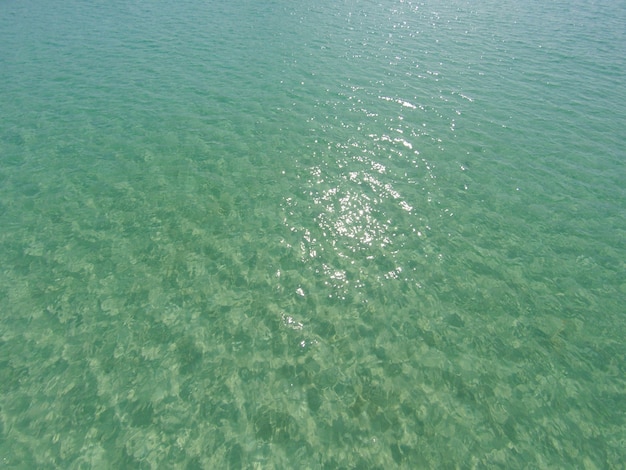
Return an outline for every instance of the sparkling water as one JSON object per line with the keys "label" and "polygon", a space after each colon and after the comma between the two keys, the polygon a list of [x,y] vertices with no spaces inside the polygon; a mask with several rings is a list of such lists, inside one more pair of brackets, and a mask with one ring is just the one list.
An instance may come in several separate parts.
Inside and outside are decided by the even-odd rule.
{"label": "sparkling water", "polygon": [[440,1],[167,1],[56,2],[8,0],[0,4],[0,457],[4,468],[44,469],[283,468],[321,469],[456,468],[620,468],[626,458],[626,87],[626,6],[609,0]]}

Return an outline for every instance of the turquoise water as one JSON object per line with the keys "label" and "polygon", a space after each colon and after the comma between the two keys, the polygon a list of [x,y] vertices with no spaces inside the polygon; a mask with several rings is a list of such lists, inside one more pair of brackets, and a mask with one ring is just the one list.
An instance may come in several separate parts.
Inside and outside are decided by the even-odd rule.
{"label": "turquoise water", "polygon": [[626,9],[621,1],[463,1],[221,2],[50,2],[3,1],[0,10],[0,455],[3,468],[366,468],[621,468],[626,457],[626,169]]}

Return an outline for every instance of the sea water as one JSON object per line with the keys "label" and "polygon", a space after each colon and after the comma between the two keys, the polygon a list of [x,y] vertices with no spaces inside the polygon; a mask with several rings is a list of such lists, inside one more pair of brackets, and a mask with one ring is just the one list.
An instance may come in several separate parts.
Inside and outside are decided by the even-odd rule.
{"label": "sea water", "polygon": [[27,0],[0,3],[0,457],[3,468],[330,468],[621,468],[626,456],[626,167],[626,6],[615,1],[462,0],[179,1],[50,2]]}

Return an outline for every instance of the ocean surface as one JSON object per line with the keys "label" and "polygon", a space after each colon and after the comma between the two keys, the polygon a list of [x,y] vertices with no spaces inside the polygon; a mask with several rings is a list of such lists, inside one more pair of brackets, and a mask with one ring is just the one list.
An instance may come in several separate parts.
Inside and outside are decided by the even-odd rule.
{"label": "ocean surface", "polygon": [[387,469],[391,468],[620,469],[626,462],[626,18],[625,2],[604,0],[491,0],[147,1],[0,1],[0,467],[22,469]]}

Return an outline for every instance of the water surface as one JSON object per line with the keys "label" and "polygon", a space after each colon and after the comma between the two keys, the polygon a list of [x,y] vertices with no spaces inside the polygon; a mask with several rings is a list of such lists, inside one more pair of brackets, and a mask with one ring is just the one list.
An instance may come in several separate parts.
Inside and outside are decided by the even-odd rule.
{"label": "water surface", "polygon": [[321,1],[313,5],[297,2],[113,2],[106,5],[30,0],[0,5],[0,314],[0,455],[7,468],[556,468],[619,468],[625,457],[626,220],[625,153],[626,10],[616,2],[497,2]]}

